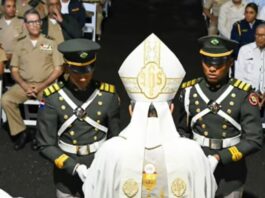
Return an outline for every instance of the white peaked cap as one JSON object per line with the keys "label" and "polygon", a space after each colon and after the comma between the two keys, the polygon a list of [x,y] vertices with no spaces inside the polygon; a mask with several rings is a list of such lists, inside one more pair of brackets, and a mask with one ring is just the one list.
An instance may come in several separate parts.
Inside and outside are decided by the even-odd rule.
{"label": "white peaked cap", "polygon": [[132,100],[139,101],[167,101],[173,99],[185,75],[185,71],[182,66],[175,54],[154,34],[152,33],[139,45],[133,50],[125,60],[119,70],[119,75],[122,81],[129,96]]}

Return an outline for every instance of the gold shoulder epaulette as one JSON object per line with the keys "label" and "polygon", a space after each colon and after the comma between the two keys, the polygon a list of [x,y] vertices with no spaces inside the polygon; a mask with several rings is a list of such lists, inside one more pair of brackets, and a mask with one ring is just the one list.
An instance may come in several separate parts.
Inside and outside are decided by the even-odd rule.
{"label": "gold shoulder epaulette", "polygon": [[233,86],[242,90],[247,91],[251,90],[252,88],[250,84],[240,80],[236,79],[234,79],[234,81],[232,83]]}
{"label": "gold shoulder epaulette", "polygon": [[101,81],[99,89],[102,91],[113,93],[115,93],[116,89],[115,91],[115,86],[114,85],[102,82]]}
{"label": "gold shoulder epaulette", "polygon": [[198,81],[198,79],[195,79],[182,83],[181,87],[182,89],[195,85]]}
{"label": "gold shoulder epaulette", "polygon": [[63,87],[63,83],[61,82],[57,83],[55,83],[51,85],[45,89],[44,90],[44,96],[47,96],[45,97],[49,96],[58,91]]}

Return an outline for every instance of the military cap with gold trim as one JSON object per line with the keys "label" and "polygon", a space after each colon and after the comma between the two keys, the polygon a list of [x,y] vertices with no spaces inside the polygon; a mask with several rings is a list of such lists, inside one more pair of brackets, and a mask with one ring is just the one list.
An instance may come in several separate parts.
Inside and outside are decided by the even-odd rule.
{"label": "military cap with gold trim", "polygon": [[83,39],[77,38],[79,39],[73,39],[65,41],[62,43],[58,45],[58,50],[62,53],[67,64],[69,69],[72,71],[79,73],[85,73],[92,72],[94,69],[94,64],[96,60],[96,52],[100,49],[100,45],[97,43],[87,39]]}
{"label": "military cap with gold trim", "polygon": [[199,38],[198,41],[200,45],[200,53],[202,56],[203,61],[208,65],[215,66],[220,66],[227,62],[231,57],[232,54],[234,50],[238,45],[239,44],[235,41],[229,40],[219,36],[206,36]]}

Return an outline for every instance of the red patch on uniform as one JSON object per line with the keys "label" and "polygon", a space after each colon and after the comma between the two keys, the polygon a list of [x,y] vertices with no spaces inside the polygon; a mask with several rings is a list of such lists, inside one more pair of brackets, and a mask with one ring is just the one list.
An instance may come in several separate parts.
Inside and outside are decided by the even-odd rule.
{"label": "red patch on uniform", "polygon": [[248,98],[251,105],[255,106],[258,105],[259,99],[260,98],[256,95],[258,94],[252,93],[251,93]]}

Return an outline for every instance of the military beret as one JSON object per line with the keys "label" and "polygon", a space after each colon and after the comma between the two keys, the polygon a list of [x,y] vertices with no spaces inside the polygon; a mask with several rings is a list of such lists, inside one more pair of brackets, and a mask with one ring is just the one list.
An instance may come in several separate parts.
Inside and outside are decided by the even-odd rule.
{"label": "military beret", "polygon": [[97,43],[87,39],[83,39],[79,38],[77,39],[73,39],[65,41],[58,45],[58,49],[63,55],[65,60],[68,65],[68,68],[73,71],[79,73],[85,73],[93,71],[93,66],[96,60],[96,52],[100,49],[100,45]]}
{"label": "military beret", "polygon": [[198,41],[200,45],[200,53],[203,57],[203,61],[207,64],[214,65],[221,65],[225,63],[229,58],[230,60],[231,55],[236,47],[239,45],[236,41],[229,40],[219,36],[205,36],[200,38],[199,37]]}

